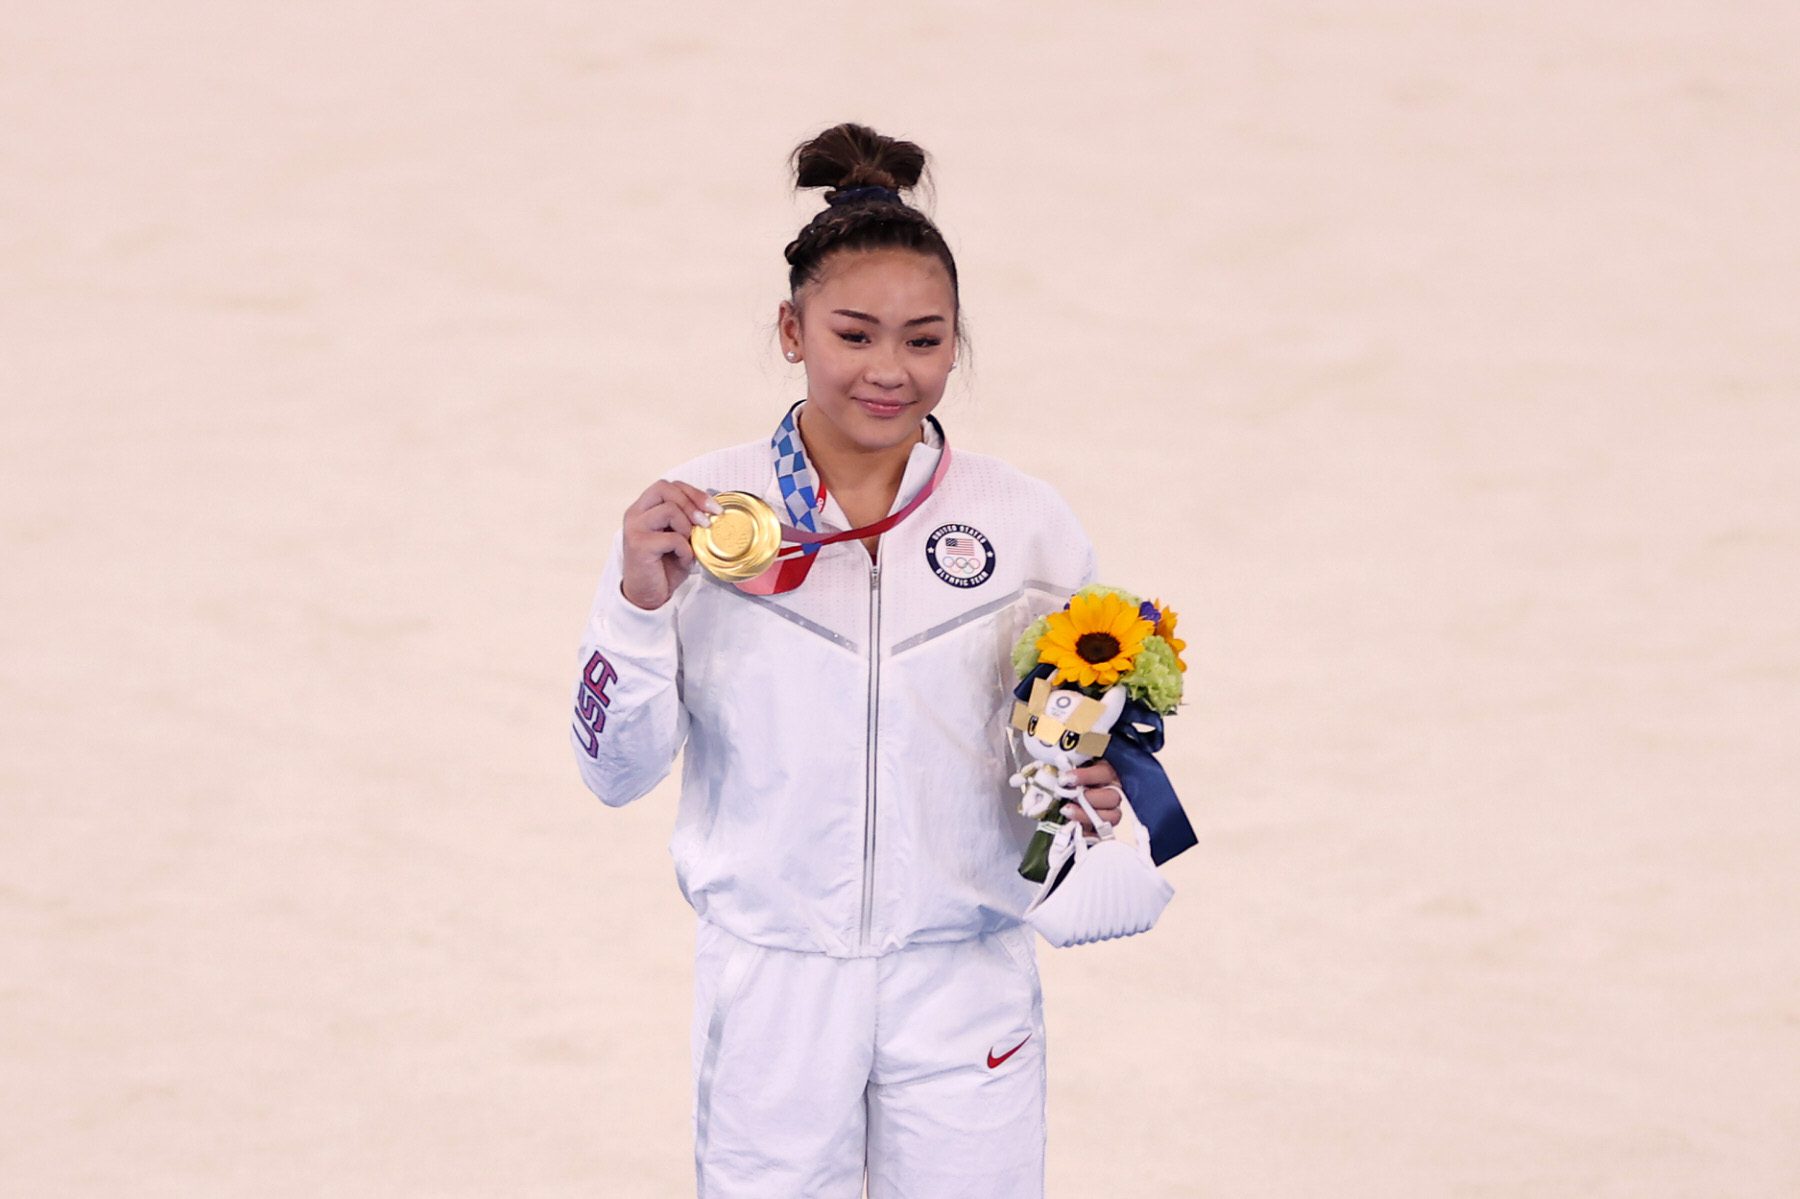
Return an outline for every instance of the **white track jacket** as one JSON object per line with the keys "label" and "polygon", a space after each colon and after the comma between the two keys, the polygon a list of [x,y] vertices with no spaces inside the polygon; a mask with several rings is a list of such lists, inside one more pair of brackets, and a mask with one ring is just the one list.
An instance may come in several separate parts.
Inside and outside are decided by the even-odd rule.
{"label": "white track jacket", "polygon": [[[682,892],[701,918],[758,945],[845,957],[875,956],[915,943],[955,941],[1014,924],[1036,889],[1016,869],[1035,822],[1018,814],[1009,776],[1021,765],[1008,730],[1014,682],[1009,651],[1025,626],[1095,578],[1095,551],[1069,507],[1052,487],[994,458],[957,449],[935,493],[880,541],[878,563],[856,539],[826,546],[801,587],[769,598],[748,595],[697,567],[661,609],[640,610],[620,593],[622,534],[616,535],[583,638],[571,739],[584,783],[607,805],[623,806],[654,788],[685,745],[682,791],[670,848]],[[706,454],[666,474],[707,490],[750,490],[783,511],[767,440]],[[928,481],[942,451],[928,422],[926,441],[913,448],[894,507],[905,504]],[[834,498],[820,512],[824,530],[850,527]]]}

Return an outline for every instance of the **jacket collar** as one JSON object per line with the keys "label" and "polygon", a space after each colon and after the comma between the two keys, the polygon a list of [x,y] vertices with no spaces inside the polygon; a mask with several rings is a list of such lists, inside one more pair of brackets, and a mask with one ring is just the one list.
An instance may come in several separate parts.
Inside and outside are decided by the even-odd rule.
{"label": "jacket collar", "polygon": [[[941,455],[944,440],[940,426],[934,416],[928,416],[923,424],[923,441],[912,446],[902,480],[887,514],[892,514],[911,500],[929,480],[936,469]],[[776,459],[776,476],[764,496],[781,514],[786,503],[781,477],[784,472],[782,436],[784,426],[791,424],[796,431],[789,443],[800,458],[807,487],[816,486],[816,476],[804,459],[804,448],[798,435],[798,414],[804,400],[790,408],[772,442]],[[823,507],[816,512],[824,528],[842,530],[851,526],[833,494],[827,493]]]}

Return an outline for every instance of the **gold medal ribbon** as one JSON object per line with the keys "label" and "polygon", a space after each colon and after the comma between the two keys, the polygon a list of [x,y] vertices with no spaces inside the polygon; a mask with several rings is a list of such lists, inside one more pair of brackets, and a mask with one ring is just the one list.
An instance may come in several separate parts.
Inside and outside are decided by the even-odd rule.
{"label": "gold medal ribbon", "polygon": [[772,507],[760,497],[745,491],[717,492],[712,497],[725,511],[714,516],[711,526],[695,526],[689,537],[697,560],[713,575],[753,594],[773,594],[793,590],[806,578],[819,548],[834,543],[880,535],[901,522],[927,500],[946,473],[951,460],[951,448],[935,418],[927,416],[937,428],[942,444],[939,460],[929,480],[905,506],[878,521],[857,528],[826,534],[811,532],[780,521]]}

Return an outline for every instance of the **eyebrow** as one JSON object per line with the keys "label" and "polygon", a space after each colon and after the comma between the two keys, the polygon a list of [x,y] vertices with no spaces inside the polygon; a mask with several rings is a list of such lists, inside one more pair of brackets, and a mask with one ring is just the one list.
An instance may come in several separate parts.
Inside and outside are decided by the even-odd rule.
{"label": "eyebrow", "polygon": [[[877,317],[859,311],[847,309],[835,309],[834,313],[865,321],[879,326],[882,322]],[[934,322],[943,322],[946,318],[940,315],[933,314],[913,318],[905,322],[903,327],[909,327]]]}

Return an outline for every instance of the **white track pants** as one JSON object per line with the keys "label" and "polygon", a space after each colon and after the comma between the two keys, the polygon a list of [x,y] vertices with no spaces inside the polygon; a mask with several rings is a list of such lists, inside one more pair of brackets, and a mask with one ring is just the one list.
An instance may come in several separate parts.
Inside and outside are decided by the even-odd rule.
{"label": "white track pants", "polygon": [[971,940],[913,946],[878,957],[849,959],[756,946],[701,920],[697,932],[693,1036],[695,1156],[699,1199],[855,1199],[862,1194],[866,1166],[869,1199],[1041,1199],[1044,1193],[1045,1051],[1041,995],[1031,929],[1021,925]]}

